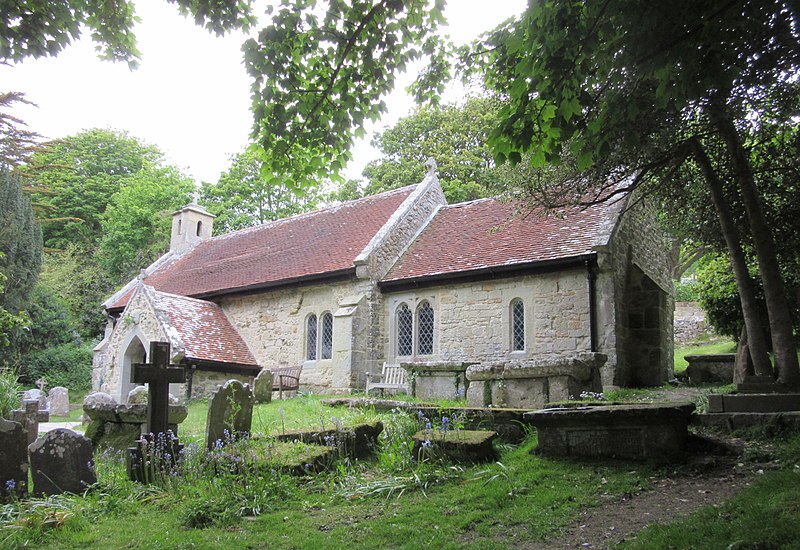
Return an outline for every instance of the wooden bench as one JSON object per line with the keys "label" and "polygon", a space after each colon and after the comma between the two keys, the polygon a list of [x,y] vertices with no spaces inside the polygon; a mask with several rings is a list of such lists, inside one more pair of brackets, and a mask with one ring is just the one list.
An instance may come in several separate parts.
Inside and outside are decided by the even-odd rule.
{"label": "wooden bench", "polygon": [[[367,372],[366,393],[368,394],[371,389],[380,389],[382,394],[385,389],[402,390],[407,391],[406,371],[398,365],[388,365],[384,362],[381,374]],[[380,377],[374,383],[371,379]]]}
{"label": "wooden bench", "polygon": [[302,369],[302,365],[295,367],[284,367],[271,369],[273,376],[273,391],[279,391],[279,398],[282,399],[282,394],[284,390],[289,391],[298,390],[299,386],[299,381]]}

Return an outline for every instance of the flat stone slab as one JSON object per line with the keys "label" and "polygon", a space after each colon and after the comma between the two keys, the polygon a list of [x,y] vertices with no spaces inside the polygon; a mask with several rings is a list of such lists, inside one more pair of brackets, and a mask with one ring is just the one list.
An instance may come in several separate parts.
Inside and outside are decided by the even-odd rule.
{"label": "flat stone slab", "polygon": [[760,413],[779,412],[800,411],[800,393],[773,393],[757,394],[749,393],[741,394],[734,394],[708,395],[709,412],[713,413],[732,412],[749,412]]}
{"label": "flat stone slab", "polygon": [[414,443],[412,454],[415,459],[422,459],[427,456],[434,457],[443,457],[458,462],[483,462],[496,460],[498,456],[492,443],[499,435],[494,431],[474,430],[449,430],[444,432],[437,430],[422,430],[414,434],[413,439]]}
{"label": "flat stone slab", "polygon": [[324,430],[299,430],[291,431],[275,436],[278,441],[291,442],[297,441],[308,444],[320,445],[332,448],[351,458],[365,458],[376,451],[378,444],[378,438],[383,429],[383,423],[378,421],[366,423]]}
{"label": "flat stone slab", "polygon": [[715,428],[729,431],[757,427],[769,427],[778,430],[785,429],[795,431],[800,431],[800,411],[792,411],[788,412],[731,412],[698,414],[692,417],[692,425]]}
{"label": "flat stone slab", "polygon": [[544,455],[598,458],[614,458],[640,461],[671,462],[683,459],[687,455],[688,425],[695,408],[694,404],[677,404],[673,405],[626,405],[548,409],[526,413],[523,417],[537,428],[539,446],[537,451]]}

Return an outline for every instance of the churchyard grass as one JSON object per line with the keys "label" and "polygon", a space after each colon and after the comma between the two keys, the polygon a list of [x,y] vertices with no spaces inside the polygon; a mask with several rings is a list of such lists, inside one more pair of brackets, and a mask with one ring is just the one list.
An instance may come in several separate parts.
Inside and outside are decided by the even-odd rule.
{"label": "churchyard grass", "polygon": [[718,507],[707,507],[692,515],[688,519],[667,525],[649,527],[640,532],[636,539],[621,546],[627,549],[679,548],[727,549],[732,548],[800,548],[800,532],[798,525],[800,514],[800,434],[780,438],[775,446],[775,439],[770,438],[772,456],[758,456],[759,461],[772,460],[782,469],[766,473],[749,488],[730,501]]}
{"label": "churchyard grass", "polygon": [[684,345],[676,345],[674,349],[674,367],[676,376],[682,374],[688,366],[688,362],[683,358],[687,355],[700,354],[711,354],[736,353],[736,344],[729,340],[723,339],[721,340],[714,340],[706,342],[701,340],[697,342]]}

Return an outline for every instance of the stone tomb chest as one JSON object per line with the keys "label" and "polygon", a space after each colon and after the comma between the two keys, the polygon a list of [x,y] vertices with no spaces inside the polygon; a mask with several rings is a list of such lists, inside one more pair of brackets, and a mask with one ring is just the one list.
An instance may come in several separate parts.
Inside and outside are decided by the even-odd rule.
{"label": "stone tomb chest", "polygon": [[688,436],[688,424],[695,407],[692,403],[671,405],[626,405],[548,409],[526,413],[525,420],[537,427],[539,451],[543,455],[599,458],[615,458],[641,461],[664,462],[678,461],[686,457]]}
{"label": "stone tomb chest", "polygon": [[542,356],[527,360],[492,364],[482,364],[469,367],[466,372],[468,384],[467,403],[469,407],[540,408],[545,407],[547,403],[566,401],[572,398],[577,398],[584,391],[600,392],[601,388],[599,369],[606,361],[606,356],[599,353],[588,352],[569,355],[554,355]]}

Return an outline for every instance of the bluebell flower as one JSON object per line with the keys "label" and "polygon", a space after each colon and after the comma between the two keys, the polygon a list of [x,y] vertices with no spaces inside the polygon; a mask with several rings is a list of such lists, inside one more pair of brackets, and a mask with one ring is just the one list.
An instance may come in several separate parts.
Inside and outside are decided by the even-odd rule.
{"label": "bluebell flower", "polygon": [[14,479],[10,479],[5,482],[5,484],[6,490],[9,492],[13,491],[16,487],[16,482]]}
{"label": "bluebell flower", "polygon": [[431,441],[426,439],[422,443],[422,448],[427,449],[431,448],[432,444],[432,442]]}

